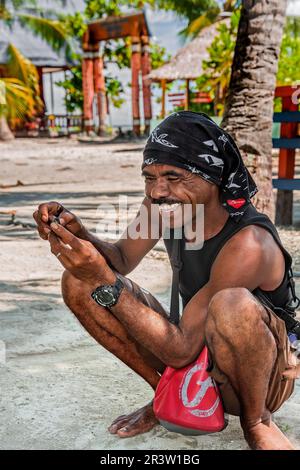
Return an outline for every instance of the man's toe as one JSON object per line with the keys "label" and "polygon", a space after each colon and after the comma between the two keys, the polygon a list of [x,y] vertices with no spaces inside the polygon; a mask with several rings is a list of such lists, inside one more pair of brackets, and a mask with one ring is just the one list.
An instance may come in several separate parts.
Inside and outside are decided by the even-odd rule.
{"label": "man's toe", "polygon": [[111,433],[115,434],[119,428],[123,426],[126,420],[126,415],[121,415],[123,416],[120,416],[112,422],[110,426],[108,427],[108,431]]}
{"label": "man's toe", "polygon": [[123,438],[130,437],[150,431],[152,428],[158,424],[158,422],[150,421],[152,422],[148,422],[138,423],[137,422],[130,424],[126,424],[126,426],[120,427],[117,432],[118,436]]}
{"label": "man's toe", "polygon": [[132,426],[128,425],[118,429],[117,432],[118,436],[124,438],[128,437],[132,437],[137,434],[139,434],[142,432],[140,428],[136,426]]}

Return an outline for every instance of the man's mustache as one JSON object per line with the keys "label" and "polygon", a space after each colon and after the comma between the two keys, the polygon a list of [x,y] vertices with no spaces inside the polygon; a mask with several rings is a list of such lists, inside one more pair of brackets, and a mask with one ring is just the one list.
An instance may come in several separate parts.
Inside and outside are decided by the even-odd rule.
{"label": "man's mustache", "polygon": [[181,201],[173,199],[168,199],[164,198],[154,199],[152,198],[150,199],[152,204],[159,204],[157,205],[166,204],[170,204],[181,203]]}

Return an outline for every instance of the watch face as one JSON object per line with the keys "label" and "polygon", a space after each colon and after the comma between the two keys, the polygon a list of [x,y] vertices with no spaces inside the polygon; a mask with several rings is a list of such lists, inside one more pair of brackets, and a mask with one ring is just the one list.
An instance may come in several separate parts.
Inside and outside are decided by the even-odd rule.
{"label": "watch face", "polygon": [[100,302],[105,305],[108,305],[114,301],[114,296],[111,288],[103,288],[97,292],[97,297]]}
{"label": "watch face", "polygon": [[97,287],[92,293],[91,296],[99,305],[104,307],[108,307],[114,306],[117,302],[121,292],[123,288],[123,286],[122,282],[118,279],[114,285],[106,285]]}

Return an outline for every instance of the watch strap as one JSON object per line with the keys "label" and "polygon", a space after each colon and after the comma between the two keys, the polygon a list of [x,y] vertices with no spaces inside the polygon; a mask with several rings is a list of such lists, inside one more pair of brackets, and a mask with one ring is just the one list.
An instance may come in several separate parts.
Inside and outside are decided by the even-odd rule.
{"label": "watch strap", "polygon": [[120,277],[119,277],[117,273],[116,275],[117,279],[114,285],[115,290],[116,289],[118,297],[118,299],[124,287],[124,284]]}

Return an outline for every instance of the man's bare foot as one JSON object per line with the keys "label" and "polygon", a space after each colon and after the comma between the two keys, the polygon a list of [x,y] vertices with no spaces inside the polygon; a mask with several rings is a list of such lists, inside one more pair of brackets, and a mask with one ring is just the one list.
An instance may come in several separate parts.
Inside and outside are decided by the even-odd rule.
{"label": "man's bare foot", "polygon": [[154,414],[152,402],[151,403],[136,411],[128,415],[123,415],[114,420],[108,429],[111,434],[117,434],[118,436],[123,438],[130,437],[150,431],[150,430],[159,423]]}
{"label": "man's bare foot", "polygon": [[295,450],[295,449],[285,435],[281,431],[274,422],[270,421],[268,424],[260,423],[254,426],[247,430],[244,429],[244,434],[245,438],[251,449],[256,450]]}

